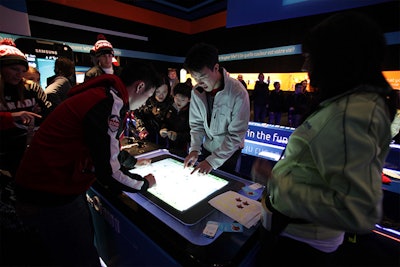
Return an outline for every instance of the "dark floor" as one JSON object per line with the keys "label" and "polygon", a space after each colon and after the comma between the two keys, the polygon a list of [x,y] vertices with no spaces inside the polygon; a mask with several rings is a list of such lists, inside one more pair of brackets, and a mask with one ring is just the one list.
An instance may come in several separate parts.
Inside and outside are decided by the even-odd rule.
{"label": "dark floor", "polygon": [[[379,266],[392,267],[396,267],[400,266],[400,240],[396,241],[374,233],[366,235],[347,235],[344,242],[338,250],[333,256],[329,266],[322,265],[310,258],[310,266],[329,267],[351,267],[355,266],[360,267],[375,267]],[[268,260],[263,257],[264,253],[259,245],[252,250],[240,265],[240,267],[261,267],[268,266]],[[287,251],[283,251],[281,256],[296,257],[296,252]]]}

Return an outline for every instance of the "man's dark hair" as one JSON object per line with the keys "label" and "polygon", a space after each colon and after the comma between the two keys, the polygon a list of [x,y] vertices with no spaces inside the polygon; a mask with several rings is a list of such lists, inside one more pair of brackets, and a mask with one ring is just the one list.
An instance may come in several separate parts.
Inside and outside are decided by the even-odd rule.
{"label": "man's dark hair", "polygon": [[214,46],[209,44],[203,43],[198,43],[193,46],[189,51],[184,62],[184,67],[187,71],[192,72],[197,72],[201,71],[205,66],[212,70],[214,68],[215,64],[219,62],[218,55],[218,49]]}
{"label": "man's dark hair", "polygon": [[119,77],[126,86],[129,86],[135,82],[140,80],[144,82],[146,86],[145,91],[147,91],[154,87],[157,88],[162,85],[161,77],[157,71],[152,64],[142,63],[130,63],[122,69],[122,71]]}
{"label": "man's dark hair", "polygon": [[[350,11],[335,14],[329,17],[309,31],[305,36],[302,46],[303,53],[308,59],[308,71],[310,79],[310,85],[316,89],[320,101],[349,92],[362,85],[372,85],[367,89],[380,94],[387,99],[392,97],[392,89],[382,73],[382,64],[386,50],[386,40],[381,30],[376,23],[369,17],[364,14]],[[391,101],[386,101],[392,118],[393,118],[395,110]],[[367,90],[365,86],[363,90]]]}
{"label": "man's dark hair", "polygon": [[75,66],[74,62],[70,59],[65,57],[60,57],[56,59],[55,64],[54,71],[56,75],[60,75],[65,77],[69,77],[73,75],[75,72]]}
{"label": "man's dark hair", "polygon": [[192,87],[185,83],[178,83],[174,88],[174,95],[180,94],[189,98],[190,100],[191,96]]}
{"label": "man's dark hair", "polygon": [[310,85],[318,89],[323,100],[341,94],[350,90],[361,84],[368,84],[380,87],[389,87],[383,75],[381,67],[384,57],[386,45],[384,36],[376,23],[363,14],[354,12],[342,12],[329,17],[309,31],[305,36],[302,46],[303,53],[308,54],[310,67],[311,71],[310,76]]}

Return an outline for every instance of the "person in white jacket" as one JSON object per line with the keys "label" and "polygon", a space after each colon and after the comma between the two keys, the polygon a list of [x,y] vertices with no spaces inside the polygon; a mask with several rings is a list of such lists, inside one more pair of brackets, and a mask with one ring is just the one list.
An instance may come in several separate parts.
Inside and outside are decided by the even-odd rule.
{"label": "person in white jacket", "polygon": [[[209,44],[199,43],[192,47],[188,53],[184,63],[185,68],[197,83],[192,92],[191,103],[189,117],[191,140],[189,155],[185,158],[184,167],[190,167],[194,166],[192,173],[197,172],[206,174],[210,172],[214,169],[219,169],[231,173],[235,173],[238,167],[237,163],[240,158],[246,132],[248,128],[248,124],[250,116],[250,107],[248,93],[238,80],[230,77],[225,69],[220,66],[218,59],[218,52],[217,48]],[[198,160],[199,164],[195,165]]]}

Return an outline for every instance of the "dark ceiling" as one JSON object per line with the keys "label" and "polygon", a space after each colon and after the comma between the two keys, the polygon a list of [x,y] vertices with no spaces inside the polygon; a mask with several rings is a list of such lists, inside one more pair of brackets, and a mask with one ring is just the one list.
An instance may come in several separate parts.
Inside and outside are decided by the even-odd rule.
{"label": "dark ceiling", "polygon": [[[31,35],[37,38],[68,42],[80,44],[93,45],[99,33],[105,34],[107,38],[116,48],[126,50],[182,58],[193,44],[200,42],[207,42],[215,45],[221,54],[225,54],[291,45],[300,44],[307,29],[324,19],[328,14],[322,14],[256,24],[248,26],[227,28],[222,26],[192,34],[177,30],[174,30],[180,26],[173,24],[160,26],[143,21],[133,15],[129,17],[117,15],[111,8],[88,9],[86,4],[83,9],[76,5],[67,5],[67,3],[82,3],[86,1],[72,0],[26,0],[28,13],[31,17],[30,22]],[[162,18],[160,22],[169,21],[174,23],[173,17],[189,21],[195,25],[204,24],[196,21],[201,18],[213,17],[227,10],[227,0],[151,0],[129,0],[132,6],[169,16],[171,18]],[[226,67],[232,72],[278,72],[297,71],[301,66],[303,59],[300,54],[292,56],[272,57],[247,60],[238,60],[225,63]],[[390,32],[399,31],[398,0],[382,4],[362,7],[357,9],[369,15],[379,22],[384,32]],[[387,69],[398,69],[398,46],[391,46],[392,52],[387,64]],[[179,64],[160,60],[159,62],[160,68],[175,67],[180,68]],[[125,33],[148,37],[147,41],[127,37],[115,33]],[[83,55],[82,58],[78,58],[77,64],[86,65],[86,59]],[[127,4],[127,0],[107,0],[111,3],[117,1]],[[62,22],[60,25],[46,20]],[[32,17],[41,18],[33,21]]]}
{"label": "dark ceiling", "polygon": [[206,17],[219,12],[227,10],[227,0],[117,0],[120,2],[143,8],[163,14],[191,21]]}

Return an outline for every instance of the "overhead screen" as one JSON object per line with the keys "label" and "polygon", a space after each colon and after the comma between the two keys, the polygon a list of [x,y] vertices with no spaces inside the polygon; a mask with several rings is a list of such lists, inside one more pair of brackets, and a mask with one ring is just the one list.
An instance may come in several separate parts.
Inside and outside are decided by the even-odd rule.
{"label": "overhead screen", "polygon": [[306,16],[325,13],[371,5],[393,1],[391,0],[268,0],[264,1],[256,0],[229,0],[227,6],[227,22],[226,24],[228,28],[268,22]]}

